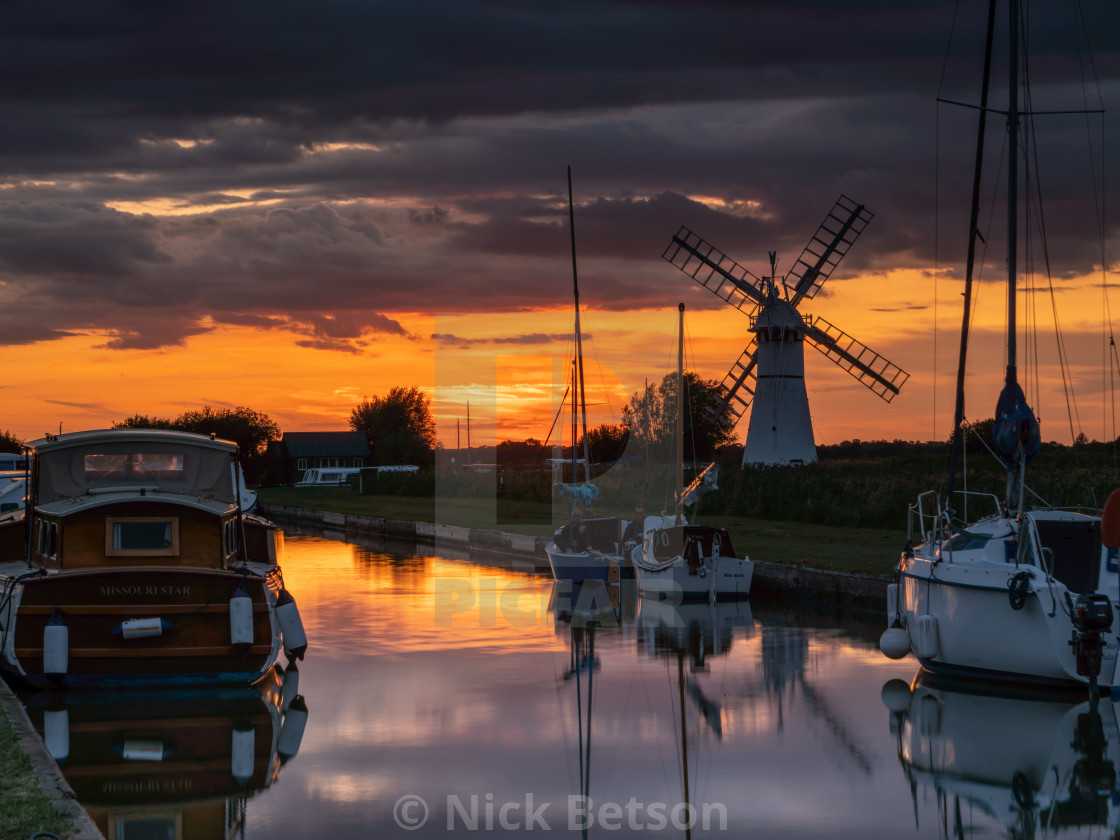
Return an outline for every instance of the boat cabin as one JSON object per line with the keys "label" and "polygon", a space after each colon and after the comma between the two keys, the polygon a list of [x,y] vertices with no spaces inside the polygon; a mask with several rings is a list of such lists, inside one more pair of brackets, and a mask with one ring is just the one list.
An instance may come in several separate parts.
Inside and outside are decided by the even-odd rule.
{"label": "boat cabin", "polygon": [[[24,550],[30,563],[46,568],[149,565],[224,568],[239,561],[245,527],[231,465],[236,457],[236,444],[199,435],[163,430],[111,430],[50,437],[33,444],[33,473],[27,522],[32,532]],[[4,548],[11,552],[11,541],[4,541]]]}

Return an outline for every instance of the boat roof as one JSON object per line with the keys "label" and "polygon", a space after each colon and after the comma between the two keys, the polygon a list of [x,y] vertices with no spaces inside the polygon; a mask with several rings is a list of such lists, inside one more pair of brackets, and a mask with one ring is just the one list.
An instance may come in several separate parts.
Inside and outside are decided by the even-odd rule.
{"label": "boat roof", "polygon": [[118,428],[116,429],[94,430],[53,435],[28,443],[29,447],[40,453],[99,444],[107,442],[119,443],[133,441],[175,443],[233,453],[237,450],[237,443],[210,436],[175,430]]}

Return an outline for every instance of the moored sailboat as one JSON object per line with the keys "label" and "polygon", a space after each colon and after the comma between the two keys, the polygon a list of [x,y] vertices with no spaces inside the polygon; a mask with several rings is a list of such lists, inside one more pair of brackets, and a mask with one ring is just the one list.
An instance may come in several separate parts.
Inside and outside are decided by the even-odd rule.
{"label": "moored sailboat", "polygon": [[[1109,500],[1103,517],[1072,511],[1026,506],[1024,489],[1027,466],[1040,449],[1039,425],[1018,382],[1016,332],[1019,121],[1019,83],[1020,3],[1012,0],[1008,7],[1009,99],[1007,110],[1007,363],[1004,386],[997,403],[993,432],[995,446],[1008,474],[1004,496],[986,495],[989,514],[968,524],[955,519],[952,471],[948,500],[925,492],[910,509],[910,535],[897,568],[898,580],[888,593],[888,629],[880,643],[884,653],[894,659],[913,651],[924,668],[938,674],[1027,683],[1120,687],[1114,606],[1120,598],[1116,569],[1116,550],[1120,543],[1120,496]],[[984,131],[996,4],[992,0],[988,20],[988,34],[973,192],[954,436],[959,443],[963,413],[963,382],[966,359]]]}
{"label": "moored sailboat", "polygon": [[[585,518],[584,514],[599,495],[599,490],[591,481],[587,426],[586,396],[584,386],[578,279],[575,254],[574,205],[572,196],[571,172],[568,168],[569,214],[573,271],[575,355],[572,379],[572,485],[558,484],[558,489],[569,502],[569,523],[557,529],[552,540],[545,548],[554,580],[579,584],[585,581],[607,582],[613,575],[617,582],[619,564],[622,559],[620,552],[621,521],[614,517]],[[582,420],[583,459],[578,458],[577,421],[581,414]],[[579,477],[581,464],[583,468],[583,481]]]}
{"label": "moored sailboat", "polygon": [[679,317],[678,364],[675,451],[675,487],[680,488],[675,495],[675,516],[646,517],[643,542],[633,548],[631,557],[638,579],[638,587],[641,594],[677,600],[703,598],[744,598],[748,596],[753,572],[753,564],[748,557],[737,557],[726,529],[686,523],[683,513],[684,504],[695,499],[714,482],[714,464],[689,487],[683,489],[683,414],[684,410],[683,339],[684,303],[678,307]]}

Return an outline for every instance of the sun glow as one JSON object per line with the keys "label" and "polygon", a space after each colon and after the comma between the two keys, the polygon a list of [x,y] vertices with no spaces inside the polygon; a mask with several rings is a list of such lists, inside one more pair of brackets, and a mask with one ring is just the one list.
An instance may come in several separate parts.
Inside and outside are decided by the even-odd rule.
{"label": "sun glow", "polygon": [[[264,412],[290,432],[347,429],[351,410],[363,397],[384,394],[393,386],[418,386],[430,395],[440,441],[451,448],[463,434],[469,402],[472,444],[546,437],[555,420],[554,438],[570,439],[570,414],[559,410],[572,376],[572,312],[566,307],[528,312],[412,314],[393,313],[406,335],[368,334],[358,353],[300,345],[308,338],[279,322],[270,330],[202,322],[202,332],[160,350],[106,349],[113,335],[90,333],[6,348],[3,427],[31,440],[48,431],[106,427],[135,413],[172,416],[201,405],[245,405]],[[950,278],[933,279],[928,273],[896,271],[829,283],[801,314],[821,315],[911,374],[900,395],[888,405],[818,353],[805,349],[806,376],[817,443],[829,444],[851,439],[946,439],[951,418],[960,314],[959,284]],[[662,310],[621,312],[585,310],[582,320],[588,426],[621,422],[623,407],[632,394],[676,370],[676,302]],[[1080,415],[1090,437],[1102,438],[1109,391],[1101,376],[1100,278],[1089,277],[1063,281],[1063,327]],[[711,306],[710,294],[697,286],[682,285],[679,298],[686,301],[686,366],[707,378],[721,381],[750,339],[748,318],[728,305]],[[995,288],[981,283],[972,331],[966,415],[970,420],[990,416],[1003,377],[1003,302]],[[1021,375],[1041,417],[1046,440],[1069,439],[1060,368],[1054,355],[1053,327],[1044,296],[1036,293],[1037,374],[1022,366]],[[938,299],[935,331],[933,297]]]}

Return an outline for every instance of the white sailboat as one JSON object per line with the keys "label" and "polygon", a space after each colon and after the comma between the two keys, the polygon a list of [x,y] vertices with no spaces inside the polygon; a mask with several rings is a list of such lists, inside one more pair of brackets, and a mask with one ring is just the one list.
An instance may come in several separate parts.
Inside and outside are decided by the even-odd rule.
{"label": "white sailboat", "polygon": [[[993,438],[1008,475],[1006,496],[986,495],[983,502],[989,514],[966,525],[955,518],[952,471],[947,501],[929,491],[910,507],[910,536],[898,566],[898,581],[888,591],[888,628],[880,644],[887,657],[900,658],[912,650],[924,668],[938,674],[1037,684],[1077,684],[1120,688],[1114,604],[1120,599],[1115,550],[1120,544],[1120,496],[1114,493],[1102,517],[1051,508],[1029,508],[1024,501],[1026,466],[1039,450],[1040,428],[1017,381],[1015,305],[1016,301],[1019,125],[1019,0],[1009,3],[1009,64],[1007,126],[1008,249],[1007,254],[1008,347],[1006,382],[997,404]],[[988,50],[982,94],[957,393],[956,438],[960,439],[972,272],[991,47],[995,20],[994,3],[989,15]]]}
{"label": "white sailboat", "polygon": [[[706,478],[703,473],[692,485],[677,492],[675,517],[646,517],[643,542],[633,548],[631,556],[641,594],[674,600],[704,598],[711,599],[748,597],[754,564],[747,557],[737,558],[727,530],[710,526],[688,525],[682,513],[686,502],[698,496]],[[683,327],[684,303],[679,308],[678,372],[675,468],[676,488],[683,486]]]}

